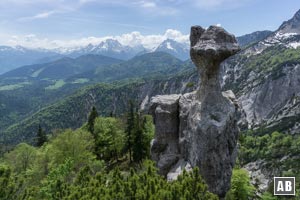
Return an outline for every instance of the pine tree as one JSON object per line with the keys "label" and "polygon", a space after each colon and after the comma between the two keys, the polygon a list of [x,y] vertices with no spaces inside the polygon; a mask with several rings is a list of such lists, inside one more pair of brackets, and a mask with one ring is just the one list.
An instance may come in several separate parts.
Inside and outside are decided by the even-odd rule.
{"label": "pine tree", "polygon": [[134,134],[133,151],[133,159],[135,162],[139,162],[143,160],[142,159],[146,157],[146,149],[144,145],[145,145],[145,140],[143,127],[144,125],[144,119],[141,126],[141,121],[142,121],[139,113],[138,112],[136,119],[136,126]]}
{"label": "pine tree", "polygon": [[36,146],[40,147],[47,141],[47,137],[46,134],[42,129],[40,125],[39,124],[37,135],[36,142]]}
{"label": "pine tree", "polygon": [[134,105],[132,100],[130,100],[129,103],[129,112],[127,116],[127,120],[126,135],[126,149],[129,153],[129,159],[131,163],[132,161],[132,150],[133,140],[135,125],[135,118]]}
{"label": "pine tree", "polygon": [[92,108],[92,110],[89,115],[88,120],[88,125],[87,123],[88,131],[93,134],[94,134],[94,126],[95,120],[98,116],[98,113],[94,105]]}

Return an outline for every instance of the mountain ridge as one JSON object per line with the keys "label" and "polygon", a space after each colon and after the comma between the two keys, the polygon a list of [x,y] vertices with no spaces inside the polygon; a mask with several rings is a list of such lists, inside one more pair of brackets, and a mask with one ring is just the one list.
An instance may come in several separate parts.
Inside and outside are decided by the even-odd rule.
{"label": "mountain ridge", "polygon": [[[9,47],[11,46],[0,46],[0,68],[0,74],[4,73],[22,66],[52,62],[56,60],[60,59],[64,57],[68,57],[75,58],[83,55],[88,54],[102,55],[118,59],[124,60],[128,60],[136,56],[155,51],[161,51],[169,53],[178,58],[182,60],[185,60],[189,58],[189,54],[188,43],[183,42],[179,42],[173,39],[168,38],[164,40],[153,49],[145,48],[143,45],[139,44],[131,46],[126,45],[122,45],[117,39],[107,39],[97,44],[91,44],[84,46],[73,48],[64,47],[60,48],[52,49],[44,49],[38,48],[34,49],[30,48],[26,48],[21,46]],[[242,38],[248,37],[247,41],[243,43],[246,45],[258,41],[262,34],[256,35],[249,34],[244,37],[237,37],[237,39]],[[14,53],[10,52],[14,50]]]}

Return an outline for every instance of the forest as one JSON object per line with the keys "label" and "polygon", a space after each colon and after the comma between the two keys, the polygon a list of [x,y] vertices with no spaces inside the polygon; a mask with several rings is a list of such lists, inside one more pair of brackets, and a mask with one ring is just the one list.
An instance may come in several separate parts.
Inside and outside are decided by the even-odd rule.
{"label": "forest", "polygon": [[[162,199],[195,200],[220,199],[214,194],[209,192],[208,188],[201,176],[198,167],[190,171],[184,171],[176,181],[169,181],[159,174],[154,162],[150,158],[150,143],[154,135],[154,127],[152,117],[138,112],[135,108],[133,102],[129,102],[129,109],[126,115],[118,117],[113,116],[107,117],[99,116],[97,110],[93,107],[86,122],[79,128],[75,130],[68,129],[64,130],[59,130],[47,135],[41,126],[37,128],[34,144],[19,143],[15,148],[1,156],[0,173],[0,199],[103,199]],[[294,137],[276,132],[269,135],[251,137],[251,133],[244,133],[240,138],[241,151],[231,180],[231,188],[226,196],[226,200],[245,200],[258,198],[255,186],[251,184],[248,172],[239,167],[253,160],[262,159],[273,159],[279,157],[286,152],[285,148],[292,148],[291,155],[299,154],[300,137]],[[285,168],[289,168],[292,164],[295,171],[290,170],[283,173],[299,173],[299,168],[295,167],[295,163],[300,163],[297,159],[287,159]],[[260,195],[259,199],[269,200],[280,199],[272,196],[270,191]]]}

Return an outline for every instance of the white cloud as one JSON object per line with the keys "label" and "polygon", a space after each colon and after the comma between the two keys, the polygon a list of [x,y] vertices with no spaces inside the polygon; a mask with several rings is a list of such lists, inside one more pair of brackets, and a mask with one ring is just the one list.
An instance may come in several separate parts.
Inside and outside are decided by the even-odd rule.
{"label": "white cloud", "polygon": [[67,2],[65,1],[67,0],[1,0],[0,3],[0,7],[20,6],[29,5],[31,6],[36,5],[54,5],[52,6],[60,5]]}
{"label": "white cloud", "polygon": [[19,18],[18,21],[29,21],[37,19],[40,19],[47,18],[56,13],[58,12],[54,10],[50,11],[47,11],[39,13],[33,16]]}
{"label": "white cloud", "polygon": [[212,10],[229,9],[233,9],[241,6],[250,1],[251,0],[190,0],[191,3],[195,5],[200,9],[205,10]]}
{"label": "white cloud", "polygon": [[137,3],[139,4],[139,5],[144,8],[156,8],[157,6],[155,2],[141,1]]}
{"label": "white cloud", "polygon": [[118,40],[121,44],[130,46],[134,46],[143,45],[145,48],[152,49],[158,46],[160,43],[169,38],[182,43],[189,43],[189,35],[183,35],[180,31],[172,29],[167,29],[164,34],[160,34],[144,35],[137,31],[129,33],[116,36],[94,37],[87,37],[71,40],[50,40],[46,38],[41,38],[33,34],[22,36],[10,36],[8,40],[4,43],[4,45],[15,46],[19,45],[30,48],[44,48],[48,49],[65,48],[77,48],[85,46],[89,44],[93,44],[95,45],[107,39],[114,39]]}
{"label": "white cloud", "polygon": [[142,45],[146,48],[151,49],[157,47],[160,43],[169,38],[182,43],[188,43],[189,41],[189,35],[185,35],[180,32],[180,31],[172,29],[167,29],[164,34],[161,34],[143,35],[139,32],[135,32],[124,34],[120,36],[112,37],[116,39],[121,43],[125,45],[132,46]]}

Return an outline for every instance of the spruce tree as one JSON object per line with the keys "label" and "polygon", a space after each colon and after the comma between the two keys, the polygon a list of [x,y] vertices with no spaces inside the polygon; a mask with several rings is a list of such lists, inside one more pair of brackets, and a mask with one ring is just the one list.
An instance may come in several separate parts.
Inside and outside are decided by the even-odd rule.
{"label": "spruce tree", "polygon": [[40,125],[39,124],[36,140],[36,146],[40,147],[47,141],[47,137],[46,134],[42,129]]}
{"label": "spruce tree", "polygon": [[88,120],[87,126],[88,130],[88,131],[94,135],[94,128],[95,120],[98,116],[98,113],[94,105],[92,108],[92,110],[89,115]]}
{"label": "spruce tree", "polygon": [[132,100],[130,100],[129,103],[129,112],[127,116],[127,120],[126,135],[126,149],[129,153],[129,159],[131,163],[132,161],[132,152],[133,140],[135,125],[135,119],[134,104]]}
{"label": "spruce tree", "polygon": [[143,157],[144,159],[146,155],[145,141],[143,126],[141,124],[143,124],[143,122],[141,123],[141,117],[139,113],[138,112],[136,119],[136,126],[134,134],[133,151],[133,159],[135,162],[139,162],[142,161]]}

